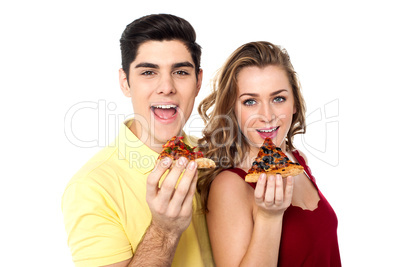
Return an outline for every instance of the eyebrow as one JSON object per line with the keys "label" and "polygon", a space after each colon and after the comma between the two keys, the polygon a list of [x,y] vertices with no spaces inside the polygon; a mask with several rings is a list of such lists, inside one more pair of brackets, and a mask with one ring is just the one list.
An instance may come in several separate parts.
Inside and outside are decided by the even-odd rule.
{"label": "eyebrow", "polygon": [[140,63],[135,66],[135,68],[152,68],[157,69],[160,67],[156,64],[144,62],[142,63]]}
{"label": "eyebrow", "polygon": [[[288,92],[288,90],[286,89],[281,89],[279,90],[278,90],[274,92],[271,93],[270,96],[274,96],[279,94],[283,92]],[[253,93],[245,93],[239,96],[240,97],[245,96],[245,95],[253,97],[255,97],[259,96],[259,94]]]}
{"label": "eyebrow", "polygon": [[[151,63],[145,62],[143,62],[136,65],[135,68],[148,68],[159,69],[159,65]],[[191,63],[187,61],[183,61],[185,62],[179,62],[172,65],[172,68],[188,67],[194,68],[194,65]]]}
{"label": "eyebrow", "polygon": [[194,65],[188,61],[184,61],[186,62],[181,62],[173,64],[173,68],[187,67],[194,68]]}

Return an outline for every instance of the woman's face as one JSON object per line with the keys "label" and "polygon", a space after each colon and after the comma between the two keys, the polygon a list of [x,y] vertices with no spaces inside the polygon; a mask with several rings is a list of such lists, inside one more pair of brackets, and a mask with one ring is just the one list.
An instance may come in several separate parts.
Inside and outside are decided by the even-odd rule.
{"label": "woman's face", "polygon": [[284,141],[292,122],[292,116],[296,111],[292,89],[285,71],[280,67],[272,65],[261,68],[256,66],[246,67],[241,70],[238,75],[238,89],[235,110],[237,120],[243,134],[249,141],[252,151],[257,151],[262,144],[265,138],[268,137],[272,139],[276,146],[281,147],[283,151],[286,151],[286,144]]}

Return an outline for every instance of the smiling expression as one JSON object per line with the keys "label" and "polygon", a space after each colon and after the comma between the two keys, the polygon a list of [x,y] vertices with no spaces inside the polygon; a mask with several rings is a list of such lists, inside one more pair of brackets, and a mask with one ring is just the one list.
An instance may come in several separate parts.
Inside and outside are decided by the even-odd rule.
{"label": "smiling expression", "polygon": [[198,75],[198,80],[195,71],[194,64],[190,53],[186,47],[181,41],[174,40],[172,41],[149,41],[142,44],[139,48],[137,56],[130,66],[129,81],[128,84],[126,75],[121,68],[119,73],[120,81],[120,86],[123,92],[127,97],[131,97],[134,113],[134,122],[130,128],[135,135],[147,145],[157,152],[161,149],[161,145],[173,136],[181,134],[181,130],[191,114],[194,104],[195,99],[201,86],[202,78],[202,69]]}
{"label": "smiling expression", "polygon": [[284,141],[292,122],[292,116],[296,111],[292,89],[285,71],[281,67],[270,65],[262,68],[256,66],[246,67],[241,70],[238,75],[238,89],[236,101],[235,112],[238,123],[242,132],[249,142],[251,147],[251,153],[256,153],[266,137],[270,138],[274,141],[275,145],[286,151],[286,144]]}

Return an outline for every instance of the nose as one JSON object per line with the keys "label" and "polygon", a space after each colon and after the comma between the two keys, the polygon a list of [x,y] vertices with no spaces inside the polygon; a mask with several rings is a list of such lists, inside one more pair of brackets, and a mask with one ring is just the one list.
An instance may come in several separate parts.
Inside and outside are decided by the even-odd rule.
{"label": "nose", "polygon": [[158,94],[163,94],[168,95],[176,92],[176,91],[173,78],[171,75],[165,74],[166,75],[161,75],[160,81],[158,85],[156,90]]}
{"label": "nose", "polygon": [[260,109],[259,110],[259,117],[261,122],[263,122],[268,123],[273,121],[274,119],[275,121],[275,115],[272,108],[269,104],[264,104],[266,105],[261,105]]}

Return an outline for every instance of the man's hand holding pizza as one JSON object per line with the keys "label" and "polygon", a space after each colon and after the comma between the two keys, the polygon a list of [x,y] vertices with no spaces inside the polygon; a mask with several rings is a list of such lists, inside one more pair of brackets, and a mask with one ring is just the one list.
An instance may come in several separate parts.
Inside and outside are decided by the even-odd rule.
{"label": "man's hand holding pizza", "polygon": [[[168,157],[160,159],[155,168],[148,177],[147,184],[147,202],[152,214],[152,220],[151,225],[168,234],[179,237],[184,230],[188,227],[191,221],[192,211],[192,201],[196,190],[197,172],[197,164],[194,162],[182,157],[175,161]],[[160,179],[167,170],[168,172],[166,177],[159,187]],[[184,173],[179,183],[178,182],[182,173]]]}

